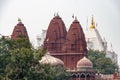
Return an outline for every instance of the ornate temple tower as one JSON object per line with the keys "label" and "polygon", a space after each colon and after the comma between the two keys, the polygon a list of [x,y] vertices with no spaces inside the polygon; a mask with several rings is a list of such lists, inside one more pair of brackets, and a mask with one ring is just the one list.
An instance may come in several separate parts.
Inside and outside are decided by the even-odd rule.
{"label": "ornate temple tower", "polygon": [[80,25],[78,20],[76,19],[75,19],[72,24],[71,24],[68,32],[67,35],[65,43],[63,47],[63,52],[68,53],[82,53],[86,55],[87,53],[87,48],[85,38],[81,25]]}
{"label": "ornate temple tower", "polygon": [[[66,67],[67,71],[71,73],[73,76],[69,79],[72,80],[94,80],[94,76],[94,72],[92,68],[92,62],[88,59],[87,58],[87,45],[85,39],[84,33],[80,24],[78,20],[76,19],[74,20],[70,26],[69,30],[68,31],[67,33],[66,30],[65,26],[63,22],[59,16],[55,16],[51,21],[47,30],[46,38],[45,39],[44,44],[43,44],[45,48],[46,48],[49,53],[50,51],[50,55],[55,57],[58,58],[64,62],[64,67]],[[50,62],[54,62],[55,63],[54,61],[50,61]],[[59,62],[58,60],[57,62]],[[92,75],[93,77],[91,77]]]}
{"label": "ornate temple tower", "polygon": [[99,32],[96,27],[93,16],[92,17],[91,22],[91,26],[87,29],[85,34],[87,42],[87,45],[88,49],[98,50],[101,51],[105,51],[106,52],[107,47],[107,43],[105,39],[104,40],[102,39],[100,34],[99,33]]}
{"label": "ornate temple tower", "polygon": [[60,16],[58,15],[56,15],[51,21],[47,30],[46,37],[44,42],[44,46],[51,54],[54,53],[62,53],[62,47],[65,41],[67,32],[66,29],[65,25]]}
{"label": "ornate temple tower", "polygon": [[76,70],[77,69],[76,66],[77,62],[85,56],[87,56],[87,50],[85,38],[81,25],[80,25],[78,20],[76,19],[75,19],[70,26],[70,27],[67,33],[66,40],[63,46],[62,50],[64,53],[65,54],[61,54],[61,58],[60,56],[57,56],[57,57],[62,59],[64,62],[64,63],[68,70]]}
{"label": "ornate temple tower", "polygon": [[29,39],[26,28],[25,27],[21,20],[22,19],[18,19],[18,23],[15,27],[11,36],[11,39],[16,39],[20,37],[21,36],[22,36]]}
{"label": "ornate temple tower", "polygon": [[62,20],[59,16],[55,16],[51,21],[47,30],[47,32],[46,37],[44,42],[44,46],[47,50],[48,51],[49,51],[51,55],[60,59],[64,62],[64,66],[69,70],[74,70],[78,69],[76,67],[77,61],[78,61],[85,56],[87,56],[87,50],[85,38],[81,25],[80,25],[78,20],[76,19],[73,21],[68,32],[67,32],[64,24]]}

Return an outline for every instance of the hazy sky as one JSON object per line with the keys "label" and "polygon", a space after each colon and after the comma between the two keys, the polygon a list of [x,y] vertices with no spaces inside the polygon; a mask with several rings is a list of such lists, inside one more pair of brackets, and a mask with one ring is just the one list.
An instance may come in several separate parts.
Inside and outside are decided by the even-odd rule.
{"label": "hazy sky", "polygon": [[[83,28],[85,31],[85,29],[87,25],[86,21],[88,17],[89,22],[88,25],[88,26],[90,25],[91,17],[91,15],[94,15],[95,23],[96,21],[98,25],[97,28],[99,31],[102,37],[105,37],[108,42],[108,45],[109,47],[111,42],[113,44],[113,48],[119,56],[118,60],[120,57],[120,16],[120,0],[0,0],[0,33],[3,35],[11,35],[14,27],[18,22],[17,21],[18,17],[22,19],[22,21],[26,27],[30,38],[31,42],[33,42],[36,40],[36,36],[39,34],[41,34],[42,29],[47,29],[48,26],[51,19],[53,18],[54,14],[58,12],[59,14],[62,18],[67,28],[69,28],[69,27],[73,20],[72,17],[73,13],[76,16]],[[119,62],[120,64],[120,59]]]}

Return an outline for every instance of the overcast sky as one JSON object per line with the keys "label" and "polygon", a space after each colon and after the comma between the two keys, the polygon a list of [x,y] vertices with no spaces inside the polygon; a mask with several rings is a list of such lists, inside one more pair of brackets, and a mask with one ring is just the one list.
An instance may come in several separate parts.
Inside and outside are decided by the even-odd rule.
{"label": "overcast sky", "polygon": [[[120,57],[120,4],[120,0],[0,0],[0,33],[3,35],[11,35],[14,27],[17,23],[18,17],[21,18],[22,21],[26,27],[30,38],[31,42],[35,42],[36,40],[36,36],[39,34],[41,34],[42,29],[47,29],[48,26],[51,19],[53,18],[54,14],[55,13],[59,13],[59,14],[63,20],[67,28],[69,28],[69,27],[73,20],[72,17],[73,13],[74,14],[80,22],[85,32],[85,29],[87,25],[87,17],[88,19],[88,26],[90,25],[91,17],[91,15],[94,15],[95,22],[98,24],[97,28],[99,31],[103,39],[104,36],[108,42],[108,45],[109,47],[111,42],[114,50],[119,56],[118,60]],[[119,62],[120,64],[120,61]]]}

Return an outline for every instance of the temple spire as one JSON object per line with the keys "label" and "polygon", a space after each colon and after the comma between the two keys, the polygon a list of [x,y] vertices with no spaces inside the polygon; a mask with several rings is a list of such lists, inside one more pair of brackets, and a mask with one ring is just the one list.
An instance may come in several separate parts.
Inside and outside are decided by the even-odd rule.
{"label": "temple spire", "polygon": [[67,32],[66,29],[65,25],[63,21],[59,15],[58,12],[52,20],[51,20],[49,25],[48,28],[46,35],[46,37],[44,41],[44,48],[47,48],[45,49],[51,53],[61,53],[62,51],[62,47],[65,41]]}
{"label": "temple spire", "polygon": [[27,30],[23,23],[22,23],[20,18],[18,18],[18,23],[14,28],[11,36],[12,37],[10,38],[15,40],[21,38],[22,35],[23,37],[29,39],[27,32]]}
{"label": "temple spire", "polygon": [[95,25],[93,16],[92,14],[91,24],[90,28],[93,29],[95,28]]}

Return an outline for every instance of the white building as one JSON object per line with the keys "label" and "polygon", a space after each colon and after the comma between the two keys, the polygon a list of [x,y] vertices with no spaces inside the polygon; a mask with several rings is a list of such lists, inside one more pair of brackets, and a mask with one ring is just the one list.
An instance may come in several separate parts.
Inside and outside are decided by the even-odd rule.
{"label": "white building", "polygon": [[112,59],[112,61],[116,62],[114,63],[118,63],[118,62],[117,58],[118,60],[118,56],[113,49],[112,44],[111,44],[109,49],[108,49],[106,53],[107,53],[106,56],[107,57]]}
{"label": "white building", "polygon": [[88,50],[89,49],[90,49],[102,51],[106,51],[107,47],[107,43],[106,40],[103,40],[100,35],[96,27],[92,16],[91,25],[88,29],[86,29],[85,35],[87,43]]}
{"label": "white building", "polygon": [[37,47],[39,47],[43,45],[44,41],[46,36],[47,30],[43,29],[45,30],[42,30],[42,32],[40,36],[38,34],[37,39]]}
{"label": "white building", "polygon": [[113,50],[112,45],[111,47],[108,51],[107,42],[104,38],[103,40],[100,34],[99,33],[99,32],[96,27],[95,24],[93,17],[92,15],[91,25],[87,30],[86,28],[85,37],[86,37],[87,45],[88,49],[90,49],[102,51],[106,52],[106,57],[110,58],[113,62],[117,63],[117,55]]}

